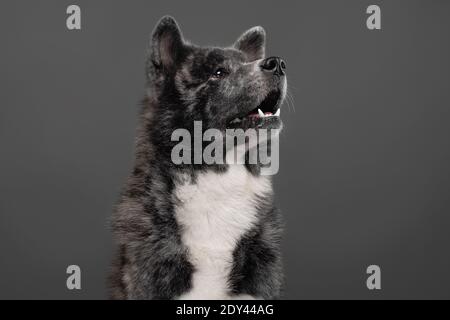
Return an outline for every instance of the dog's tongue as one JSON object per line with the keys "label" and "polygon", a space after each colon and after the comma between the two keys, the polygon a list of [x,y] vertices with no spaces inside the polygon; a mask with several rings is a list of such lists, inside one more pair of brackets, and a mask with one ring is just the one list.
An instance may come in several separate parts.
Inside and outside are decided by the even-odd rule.
{"label": "dog's tongue", "polygon": [[[257,113],[252,113],[248,115],[251,117],[259,117],[261,116]],[[269,116],[273,115],[273,113],[271,112],[264,112],[264,115]]]}
{"label": "dog's tongue", "polygon": [[[249,113],[248,117],[257,118],[261,117],[262,115],[261,116],[258,112],[254,112],[250,114]],[[271,116],[274,114],[271,112],[264,112],[264,115],[267,116]]]}

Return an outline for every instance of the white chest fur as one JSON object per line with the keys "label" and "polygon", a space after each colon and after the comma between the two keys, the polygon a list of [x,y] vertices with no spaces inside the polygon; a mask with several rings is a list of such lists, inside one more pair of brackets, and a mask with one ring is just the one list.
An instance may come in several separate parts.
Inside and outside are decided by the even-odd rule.
{"label": "white chest fur", "polygon": [[175,195],[179,202],[175,210],[176,218],[181,227],[182,233],[182,241],[189,251],[189,258],[195,269],[192,280],[192,289],[187,293],[181,296],[180,299],[229,299],[228,277],[232,268],[233,260],[232,254],[243,234],[251,228],[257,220],[257,194],[263,197],[272,190],[270,180],[266,177],[254,177],[241,165],[230,165],[227,173],[217,173],[211,172],[199,174],[194,184],[187,181],[176,186]]}

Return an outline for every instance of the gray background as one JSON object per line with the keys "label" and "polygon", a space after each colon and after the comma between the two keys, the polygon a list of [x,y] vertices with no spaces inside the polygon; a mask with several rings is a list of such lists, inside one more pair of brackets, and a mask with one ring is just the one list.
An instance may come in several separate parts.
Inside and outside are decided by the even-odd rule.
{"label": "gray background", "polygon": [[[275,180],[278,202],[288,223],[283,246],[287,278],[286,299],[328,298],[450,298],[449,214],[450,164],[450,41],[450,1],[444,1],[150,1],[1,1],[0,6],[0,214],[0,298],[106,298],[105,281],[113,246],[107,220],[133,159],[133,143],[139,102],[144,92],[144,56],[149,34],[162,14],[171,14],[179,21],[186,37],[198,44],[230,45],[241,32],[254,25],[265,26],[268,36],[268,54],[282,56],[287,60],[289,86],[296,110],[285,105],[282,114],[286,125],[281,140],[281,169]],[[65,23],[67,6],[73,2],[82,7],[82,31],[67,31]],[[82,291],[67,291],[65,269],[71,263],[82,267]],[[382,11],[382,31],[369,31],[366,27],[366,9],[369,4],[380,4]],[[369,291],[366,287],[366,267],[372,263],[382,268],[382,291]]]}

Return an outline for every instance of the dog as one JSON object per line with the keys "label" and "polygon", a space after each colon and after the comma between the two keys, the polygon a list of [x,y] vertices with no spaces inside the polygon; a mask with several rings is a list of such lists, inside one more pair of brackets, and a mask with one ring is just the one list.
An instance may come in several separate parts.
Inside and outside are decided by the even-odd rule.
{"label": "dog", "polygon": [[140,116],[140,124],[137,131],[135,164],[123,190],[112,219],[112,227],[117,243],[117,252],[110,277],[111,299],[277,299],[281,297],[284,280],[280,246],[282,227],[282,216],[273,203],[273,191],[270,175],[261,174],[262,164],[198,163],[175,164],[172,158],[174,149],[173,132],[180,128],[192,132],[196,121],[201,121],[204,130],[213,128],[221,132],[231,129],[281,129],[280,108],[286,95],[286,63],[279,57],[265,57],[265,30],[261,27],[254,27],[244,32],[232,46],[226,48],[197,46],[185,40],[177,23],[172,17],[165,16],[157,24],[152,35],[146,65],[147,91]]}

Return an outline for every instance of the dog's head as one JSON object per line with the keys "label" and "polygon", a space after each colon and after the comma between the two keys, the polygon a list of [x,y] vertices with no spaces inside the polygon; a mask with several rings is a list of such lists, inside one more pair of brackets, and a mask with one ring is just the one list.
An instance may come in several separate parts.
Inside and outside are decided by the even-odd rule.
{"label": "dog's head", "polygon": [[281,128],[280,108],[286,93],[285,61],[278,57],[265,58],[265,30],[261,27],[253,27],[240,36],[233,46],[225,48],[211,47],[199,47],[186,42],[176,21],[170,17],[164,17],[158,23],[152,36],[146,70],[149,88],[153,99],[157,100],[157,111],[166,123],[174,128],[178,127],[191,128],[193,121],[202,121],[204,129],[212,128],[223,130],[230,128]]}

